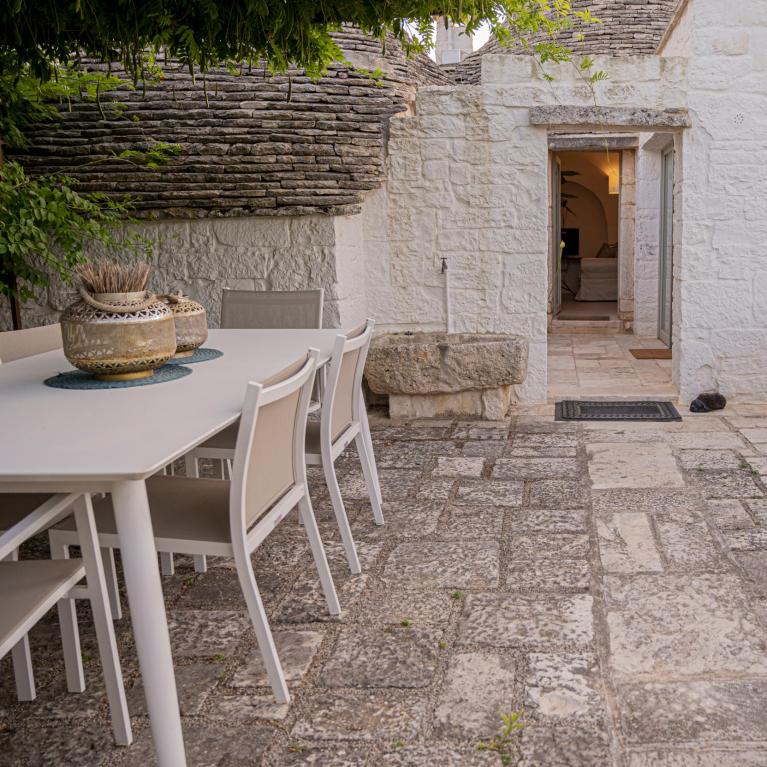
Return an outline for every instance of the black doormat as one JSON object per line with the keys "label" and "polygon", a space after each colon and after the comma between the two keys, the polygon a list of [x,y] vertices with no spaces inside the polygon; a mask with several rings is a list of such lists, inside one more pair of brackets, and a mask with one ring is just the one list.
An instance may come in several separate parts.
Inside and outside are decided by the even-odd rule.
{"label": "black doormat", "polygon": [[681,421],[682,418],[672,403],[663,401],[591,401],[565,400],[556,403],[555,416],[555,421],[593,421]]}

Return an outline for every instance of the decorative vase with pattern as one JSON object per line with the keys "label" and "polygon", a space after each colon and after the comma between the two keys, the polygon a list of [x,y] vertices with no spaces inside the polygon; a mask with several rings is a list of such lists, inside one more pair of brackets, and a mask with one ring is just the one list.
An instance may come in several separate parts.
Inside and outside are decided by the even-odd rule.
{"label": "decorative vase with pattern", "polygon": [[168,305],[174,316],[176,336],[176,350],[175,357],[180,358],[191,356],[208,338],[207,316],[205,308],[199,303],[181,293],[163,295],[161,297]]}
{"label": "decorative vase with pattern", "polygon": [[77,368],[92,374],[100,380],[125,380],[151,376],[154,370],[172,358],[176,351],[176,336],[173,313],[166,303],[146,291],[127,293],[90,293],[81,287],[81,299],[67,308],[60,318],[64,353],[69,362]]}

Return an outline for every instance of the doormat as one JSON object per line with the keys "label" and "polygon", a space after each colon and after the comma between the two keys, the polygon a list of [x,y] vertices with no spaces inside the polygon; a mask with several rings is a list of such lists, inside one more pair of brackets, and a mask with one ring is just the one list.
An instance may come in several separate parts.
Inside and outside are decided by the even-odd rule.
{"label": "doormat", "polygon": [[565,400],[556,403],[555,414],[555,421],[682,421],[681,416],[671,402],[659,401],[589,401]]}
{"label": "doormat", "polygon": [[558,320],[571,321],[610,321],[610,315],[589,315],[567,314],[559,314],[556,319]]}
{"label": "doormat", "polygon": [[672,350],[667,348],[653,349],[648,349],[640,348],[638,349],[629,349],[630,353],[637,359],[672,359]]}

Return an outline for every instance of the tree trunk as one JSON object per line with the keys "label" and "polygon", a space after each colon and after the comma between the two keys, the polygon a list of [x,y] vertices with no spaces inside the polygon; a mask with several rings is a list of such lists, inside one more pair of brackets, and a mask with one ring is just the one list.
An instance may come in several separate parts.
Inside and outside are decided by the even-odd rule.
{"label": "tree trunk", "polygon": [[11,290],[11,295],[9,299],[12,322],[12,326],[14,330],[22,329],[21,304],[18,298],[17,291],[17,283],[15,274],[10,274],[6,277]]}

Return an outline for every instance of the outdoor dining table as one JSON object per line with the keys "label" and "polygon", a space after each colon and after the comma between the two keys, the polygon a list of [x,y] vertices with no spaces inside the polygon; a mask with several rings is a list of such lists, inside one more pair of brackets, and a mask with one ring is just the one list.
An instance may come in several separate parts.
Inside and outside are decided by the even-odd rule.
{"label": "outdoor dining table", "polygon": [[158,762],[163,767],[181,767],[186,764],[168,628],[145,484],[146,479],[239,418],[247,382],[262,380],[281,370],[311,347],[320,349],[320,364],[328,363],[338,330],[211,330],[206,345],[224,352],[221,358],[194,364],[192,374],[174,381],[123,389],[95,390],[60,390],[43,385],[45,378],[70,369],[62,351],[55,351],[0,365],[0,492],[108,492],[112,494],[131,618]]}

